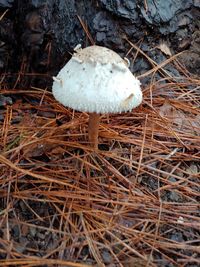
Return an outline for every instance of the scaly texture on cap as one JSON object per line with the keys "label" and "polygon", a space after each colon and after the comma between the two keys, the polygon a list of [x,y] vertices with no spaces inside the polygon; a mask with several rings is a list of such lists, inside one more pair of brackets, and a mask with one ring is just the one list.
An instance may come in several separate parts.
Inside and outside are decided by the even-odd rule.
{"label": "scaly texture on cap", "polygon": [[72,108],[79,111],[102,113],[118,113],[130,110],[140,104],[142,100],[142,93],[140,87],[140,83],[138,79],[134,77],[128,68],[125,60],[124,60],[115,52],[107,48],[99,46],[91,46],[86,48],[77,50],[67,64],[65,65],[54,79],[53,88],[53,94],[56,99],[65,106]]}

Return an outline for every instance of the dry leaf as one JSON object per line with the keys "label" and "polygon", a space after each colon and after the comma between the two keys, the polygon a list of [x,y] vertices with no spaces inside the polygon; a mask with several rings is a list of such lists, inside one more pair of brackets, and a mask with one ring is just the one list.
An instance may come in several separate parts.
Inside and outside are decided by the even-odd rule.
{"label": "dry leaf", "polygon": [[184,132],[190,133],[195,135],[199,135],[200,133],[200,125],[199,116],[189,115],[183,111],[178,109],[177,109],[173,106],[167,101],[165,101],[165,103],[161,106],[159,110],[159,114],[169,120],[173,124],[176,129],[177,130],[186,131]]}
{"label": "dry leaf", "polygon": [[156,47],[159,49],[166,55],[168,56],[172,56],[172,54],[169,47],[166,43],[163,42],[161,43]]}

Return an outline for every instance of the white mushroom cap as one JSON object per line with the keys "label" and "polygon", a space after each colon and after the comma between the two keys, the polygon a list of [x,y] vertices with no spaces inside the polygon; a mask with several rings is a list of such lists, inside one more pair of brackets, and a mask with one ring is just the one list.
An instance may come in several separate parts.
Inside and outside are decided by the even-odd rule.
{"label": "white mushroom cap", "polygon": [[127,66],[127,62],[122,59],[117,53],[107,48],[99,46],[92,46],[82,49],[77,49],[71,58],[54,79],[53,88],[53,94],[56,99],[65,106],[72,108],[79,111],[102,113],[118,113],[130,110],[140,104],[142,100],[142,94],[139,80],[133,76]]}

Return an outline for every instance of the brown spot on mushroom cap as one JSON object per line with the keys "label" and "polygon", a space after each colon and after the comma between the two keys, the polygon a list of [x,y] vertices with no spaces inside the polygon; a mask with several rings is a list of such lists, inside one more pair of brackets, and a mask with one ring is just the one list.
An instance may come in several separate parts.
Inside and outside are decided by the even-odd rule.
{"label": "brown spot on mushroom cap", "polygon": [[88,62],[97,62],[102,64],[106,64],[110,63],[111,64],[115,64],[115,65],[119,63],[120,64],[121,62],[124,66],[124,60],[115,52],[105,47],[96,46],[96,45],[94,46],[90,46],[83,49],[77,50],[73,55],[74,58],[81,60],[79,61]]}

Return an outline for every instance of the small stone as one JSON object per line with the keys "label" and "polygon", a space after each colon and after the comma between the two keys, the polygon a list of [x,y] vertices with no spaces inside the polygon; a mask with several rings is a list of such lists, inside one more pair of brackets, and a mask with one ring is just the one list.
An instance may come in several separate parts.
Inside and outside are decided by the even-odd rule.
{"label": "small stone", "polygon": [[184,223],[184,218],[181,216],[180,215],[177,221],[177,223],[182,224]]}
{"label": "small stone", "polygon": [[30,229],[29,230],[32,237],[35,237],[37,231],[35,227],[30,227]]}
{"label": "small stone", "polygon": [[0,95],[0,107],[3,107],[7,105],[7,104],[11,105],[12,104],[12,100],[11,97],[6,97],[2,95]]}
{"label": "small stone", "polygon": [[196,164],[191,164],[189,168],[186,169],[186,171],[190,174],[197,174],[198,172],[198,168]]}
{"label": "small stone", "polygon": [[183,242],[184,241],[183,236],[183,234],[181,232],[177,232],[171,235],[171,240],[178,242]]}
{"label": "small stone", "polygon": [[15,224],[17,225],[13,225],[15,226],[12,228],[13,237],[15,238],[18,238],[20,236],[20,232],[19,225]]}
{"label": "small stone", "polygon": [[175,192],[176,191],[172,191],[169,193],[169,197],[171,201],[175,201],[176,202],[180,201],[180,197],[179,193]]}
{"label": "small stone", "polygon": [[105,264],[111,263],[112,262],[112,258],[110,253],[108,253],[110,252],[104,249],[102,252],[102,257],[104,261]]}
{"label": "small stone", "polygon": [[23,244],[22,246],[20,242],[20,244],[16,243],[15,248],[18,253],[23,253],[26,249],[26,244],[28,243],[26,239],[25,243],[21,243]]}
{"label": "small stone", "polygon": [[177,182],[176,178],[172,177],[171,178],[170,176],[168,180],[173,183]]}
{"label": "small stone", "polygon": [[38,239],[44,240],[45,238],[45,234],[41,233],[42,232],[37,232],[36,234],[37,238],[40,238]]}

